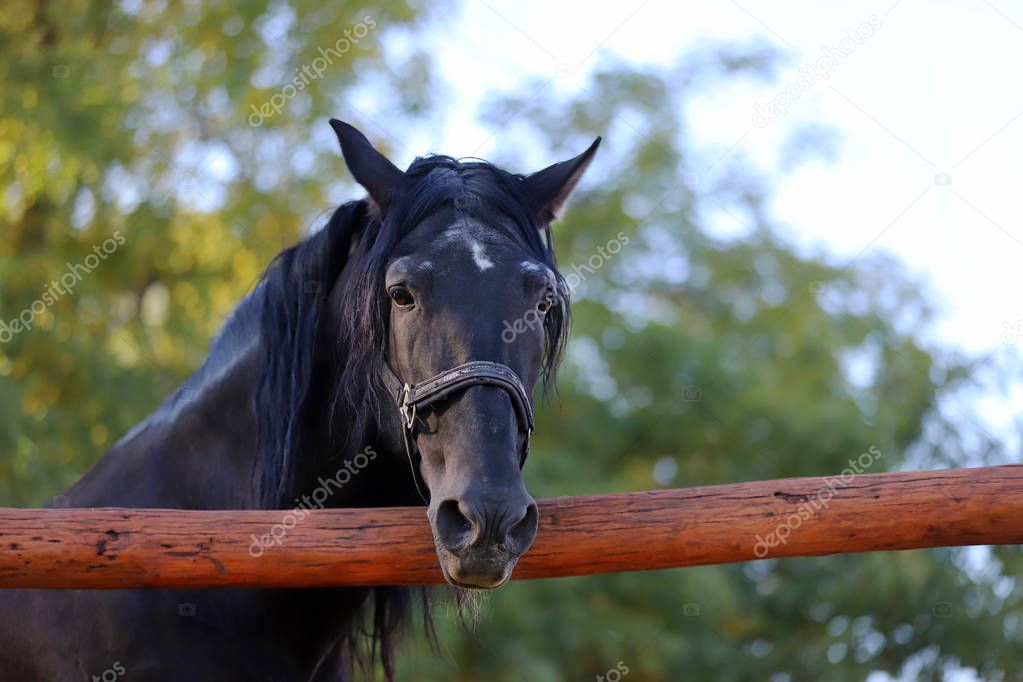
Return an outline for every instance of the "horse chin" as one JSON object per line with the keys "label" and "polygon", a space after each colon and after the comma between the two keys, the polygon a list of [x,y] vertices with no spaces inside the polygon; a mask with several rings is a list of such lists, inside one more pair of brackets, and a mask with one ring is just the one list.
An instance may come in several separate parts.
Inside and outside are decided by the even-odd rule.
{"label": "horse chin", "polygon": [[454,587],[473,590],[482,590],[495,589],[505,584],[510,578],[518,559],[518,556],[509,556],[504,552],[493,553],[482,555],[476,551],[463,556],[459,556],[438,547],[437,553],[445,580]]}

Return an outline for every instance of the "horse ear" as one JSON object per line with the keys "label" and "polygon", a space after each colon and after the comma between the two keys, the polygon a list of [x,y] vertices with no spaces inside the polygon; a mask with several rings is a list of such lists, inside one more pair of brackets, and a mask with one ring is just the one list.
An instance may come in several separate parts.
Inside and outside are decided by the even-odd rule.
{"label": "horse ear", "polygon": [[330,123],[338,138],[344,160],[355,179],[368,193],[381,212],[385,211],[399,194],[405,174],[375,148],[361,132],[349,124],[336,119],[330,119]]}
{"label": "horse ear", "polygon": [[601,137],[597,137],[587,150],[574,158],[554,164],[525,178],[526,191],[537,210],[541,223],[546,224],[558,218],[568,197],[592,160],[601,141]]}

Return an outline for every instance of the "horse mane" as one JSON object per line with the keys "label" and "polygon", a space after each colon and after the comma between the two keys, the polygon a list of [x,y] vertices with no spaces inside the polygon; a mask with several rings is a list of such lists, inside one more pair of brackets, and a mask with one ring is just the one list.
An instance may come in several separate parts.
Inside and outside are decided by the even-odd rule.
{"label": "horse mane", "polygon": [[[542,373],[545,389],[551,385],[568,334],[568,288],[556,268],[549,227],[539,224],[523,189],[525,176],[509,173],[481,160],[460,161],[448,156],[433,155],[416,159],[405,173],[405,189],[380,221],[367,199],[348,202],[337,208],[321,230],[275,257],[253,294],[260,311],[261,374],[256,395],[261,463],[257,475],[258,503],[264,508],[289,508],[325,456],[318,448],[328,424],[316,423],[325,405],[346,424],[346,432],[329,446],[346,461],[371,441],[381,406],[389,404],[379,379],[386,352],[388,300],[382,288],[388,259],[402,238],[434,212],[448,206],[459,216],[471,217],[502,231],[555,272],[562,300],[545,316],[546,344]],[[393,676],[393,642],[411,613],[411,591],[403,587],[373,587],[373,618],[368,623],[360,622],[341,641],[351,659],[365,668],[366,647],[370,664],[379,657],[388,680]],[[328,378],[316,369],[329,360],[337,371]],[[328,395],[319,395],[326,381]],[[325,338],[335,342],[323,349]],[[370,646],[359,644],[365,635]]]}
{"label": "horse mane", "polygon": [[303,482],[301,474],[309,467],[301,458],[317,456],[310,442],[316,427],[308,421],[318,343],[322,325],[328,317],[327,306],[330,290],[347,263],[350,244],[371,222],[366,201],[353,201],[339,207],[321,230],[302,242],[280,252],[265,272],[255,292],[260,299],[261,371],[256,397],[260,428],[259,441],[262,459],[257,487],[263,508],[286,508],[293,504]]}

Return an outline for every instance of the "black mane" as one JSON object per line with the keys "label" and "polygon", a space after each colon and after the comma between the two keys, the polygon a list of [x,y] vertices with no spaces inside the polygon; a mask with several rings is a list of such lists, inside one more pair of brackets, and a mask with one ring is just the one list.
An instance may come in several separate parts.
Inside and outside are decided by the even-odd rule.
{"label": "black mane", "polygon": [[[461,162],[445,155],[417,158],[406,172],[406,186],[381,222],[367,199],[341,205],[318,233],[277,255],[254,292],[260,311],[262,370],[256,399],[261,459],[257,482],[258,502],[263,508],[289,508],[321,469],[328,454],[346,461],[373,441],[381,407],[390,403],[378,381],[384,357],[388,318],[382,278],[389,258],[402,238],[428,217],[443,207],[502,231],[557,273],[549,228],[540,223],[523,190],[525,176],[511,174],[483,161]],[[400,588],[373,588],[373,622],[367,633],[371,654],[377,652],[389,677],[392,669],[392,638],[409,616],[410,592]],[[545,318],[546,346],[542,372],[545,388],[551,384],[567,335],[569,293],[561,276],[557,274],[561,300]],[[330,424],[344,424],[344,433],[325,433],[330,427],[322,422],[323,405],[329,405]],[[360,625],[346,641],[352,656],[357,656]],[[332,376],[324,377],[323,368],[330,368]]]}

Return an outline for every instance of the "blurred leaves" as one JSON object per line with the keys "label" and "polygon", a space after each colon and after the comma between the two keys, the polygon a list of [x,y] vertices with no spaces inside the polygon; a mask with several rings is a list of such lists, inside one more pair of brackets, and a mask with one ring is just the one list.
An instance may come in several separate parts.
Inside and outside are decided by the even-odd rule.
{"label": "blurred leaves", "polygon": [[[370,120],[357,93],[365,85],[387,124],[430,112],[431,66],[414,32],[426,9],[405,1],[364,8],[354,3],[256,2],[240,4],[124,2],[112,8],[76,0],[58,3],[39,0],[0,7],[0,308],[3,325],[25,316],[33,327],[0,340],[0,504],[40,504],[69,483],[203,361],[210,339],[274,254],[301,236],[321,212],[351,195],[324,120],[330,114]],[[837,473],[873,445],[883,452],[876,470],[993,460],[999,443],[936,405],[936,390],[978,376],[970,359],[923,345],[918,336],[931,308],[894,260],[874,256],[840,266],[787,245],[765,214],[771,187],[736,150],[702,149],[687,129],[686,103],[726,80],[772,77],[775,57],[768,48],[724,46],[700,51],[673,68],[612,68],[597,72],[571,99],[531,99],[536,87],[492,102],[485,116],[503,124],[511,169],[525,138],[552,158],[578,153],[598,134],[606,137],[598,160],[555,235],[563,272],[576,274],[574,332],[557,394],[541,411],[526,482],[537,497]],[[1020,549],[1006,547],[839,556],[511,584],[488,596],[478,629],[469,632],[445,611],[437,619],[443,654],[437,657],[421,637],[405,650],[403,679],[571,680],[603,675],[622,661],[634,680],[862,680],[875,670],[919,680],[939,680],[951,666],[974,667],[984,679],[1018,679],[1023,669]],[[791,164],[829,150],[826,132],[808,131],[788,143]],[[88,266],[60,296],[53,285]],[[712,226],[723,224],[740,238],[723,238]],[[48,291],[53,301],[33,308]]]}
{"label": "blurred leaves", "polygon": [[[529,128],[537,144],[571,152],[599,133],[607,138],[587,184],[555,231],[562,271],[584,273],[575,292],[573,335],[556,398],[541,412],[527,475],[530,492],[539,497],[696,485],[792,476],[835,474],[874,445],[883,453],[872,472],[903,468],[910,450],[922,451],[914,465],[954,465],[1001,449],[989,436],[965,441],[969,424],[948,422],[935,403],[937,388],[959,382],[971,369],[966,359],[922,345],[917,336],[933,312],[891,257],[865,256],[844,267],[797,253],[773,228],[762,210],[771,187],[750,171],[741,154],[702,153],[687,137],[683,105],[713,80],[746,77],[770,64],[755,54],[744,60],[733,51],[725,58],[699,52],[677,68],[660,73],[610,69],[599,73],[570,101],[531,103],[514,95],[494,102],[487,113],[495,123],[522,106],[521,128]],[[984,549],[909,552],[766,561],[754,564],[510,584],[490,599],[486,622],[473,634],[442,620],[442,644],[466,679],[529,680],[595,679],[623,660],[637,680],[862,680],[875,670],[919,680],[941,679],[949,666],[974,667],[986,679],[1014,679],[1021,669],[1021,589],[999,561],[987,558],[985,578],[964,574],[964,562]],[[437,680],[444,666],[421,654],[407,663],[412,678]],[[740,238],[717,237],[707,224],[728,220]],[[596,254],[628,239],[617,255],[590,260]],[[1019,548],[996,549],[1018,567]],[[940,439],[925,438],[925,430],[944,432]]]}
{"label": "blurred leaves", "polygon": [[[386,60],[381,39],[387,32],[410,26],[422,11],[408,2],[391,2],[369,10],[352,2],[248,2],[243,4],[127,2],[114,6],[73,0],[58,3],[41,0],[0,7],[0,80],[0,311],[0,320],[8,324],[23,314],[32,327],[0,345],[0,498],[7,504],[41,503],[70,482],[202,362],[211,337],[277,251],[298,239],[322,212],[355,190],[336,186],[342,166],[325,118],[341,114],[358,121],[362,114],[343,99],[363,76],[394,82],[396,92],[411,78],[422,88],[430,82],[420,55]],[[423,109],[423,103],[410,95],[390,108],[392,116]],[[80,275],[69,288],[52,288],[72,268]],[[107,255],[101,244],[120,233],[124,242]],[[103,257],[95,268],[87,268],[97,247]]]}

